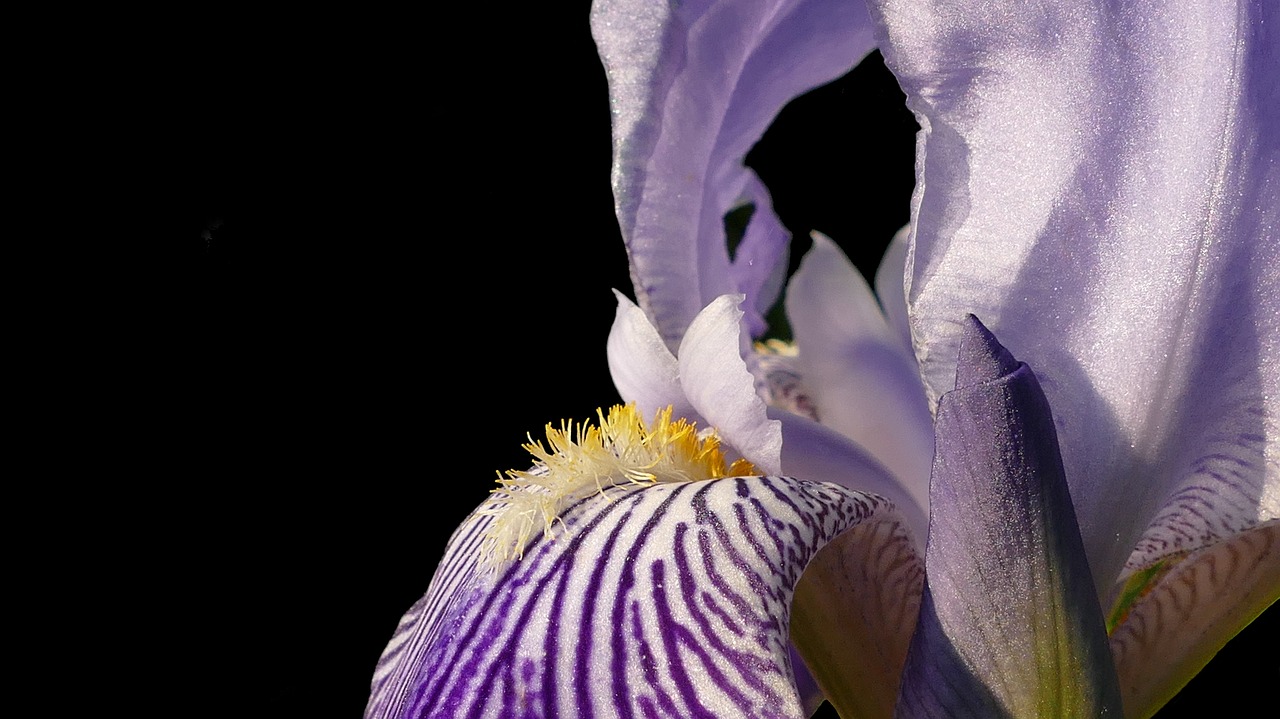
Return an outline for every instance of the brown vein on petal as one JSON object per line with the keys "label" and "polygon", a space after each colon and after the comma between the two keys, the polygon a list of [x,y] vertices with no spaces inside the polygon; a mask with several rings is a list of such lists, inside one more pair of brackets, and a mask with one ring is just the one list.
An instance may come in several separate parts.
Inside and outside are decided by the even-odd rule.
{"label": "brown vein on petal", "polygon": [[1161,581],[1135,602],[1124,621],[1115,629],[1110,642],[1121,686],[1126,717],[1148,718],[1179,691],[1226,643],[1280,597],[1280,522],[1272,522],[1191,554],[1166,573]]}

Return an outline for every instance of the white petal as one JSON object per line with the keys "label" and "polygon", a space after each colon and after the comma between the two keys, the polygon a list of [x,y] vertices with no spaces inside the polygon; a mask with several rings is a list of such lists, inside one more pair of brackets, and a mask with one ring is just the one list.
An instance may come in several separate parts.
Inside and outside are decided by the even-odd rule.
{"label": "white petal", "polygon": [[886,250],[875,275],[875,290],[889,324],[902,340],[905,347],[911,347],[912,343],[907,313],[904,274],[907,268],[910,245],[910,226],[905,226],[896,233]]}
{"label": "white petal", "polygon": [[649,421],[659,409],[673,406],[673,415],[704,424],[702,419],[687,401],[678,376],[679,370],[676,358],[668,349],[643,312],[625,296],[615,290],[618,306],[607,344],[607,359],[614,384],[624,402],[635,403],[642,417]]}
{"label": "white petal", "polygon": [[678,351],[679,379],[689,401],[725,441],[766,474],[778,474],[781,470],[782,432],[780,423],[767,417],[767,406],[755,391],[755,382],[740,354],[743,342],[741,322],[742,312],[738,307],[743,296],[724,295],[713,301],[690,324]]}

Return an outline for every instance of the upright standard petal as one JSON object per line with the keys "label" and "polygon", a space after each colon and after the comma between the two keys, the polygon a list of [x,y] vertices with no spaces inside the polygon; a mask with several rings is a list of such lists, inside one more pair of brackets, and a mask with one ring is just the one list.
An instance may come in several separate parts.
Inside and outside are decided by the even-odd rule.
{"label": "upright standard petal", "polygon": [[927,514],[929,465],[933,454],[933,424],[914,357],[900,335],[891,326],[866,281],[831,240],[815,232],[812,247],[787,288],[786,307],[799,352],[798,362],[822,423],[852,439],[893,472],[914,503]]}
{"label": "upright standard petal", "polygon": [[521,559],[494,574],[474,569],[477,529],[464,525],[455,536],[426,599],[406,617],[382,660],[366,716],[370,719],[419,719],[423,717],[806,717],[793,679],[788,634],[792,592],[808,560],[829,540],[892,507],[884,500],[830,485],[777,477],[750,477],[656,485],[586,498],[562,514],[564,532],[557,539],[534,539]]}
{"label": "upright standard petal", "polygon": [[906,276],[915,347],[932,398],[949,384],[964,312],[978,313],[1038,374],[1054,410],[1067,474],[1097,586],[1105,599],[1115,595],[1117,576],[1225,539],[1280,516],[1280,115],[1279,4],[1262,0],[1220,0],[1192,5],[1159,1],[992,4],[983,0],[877,0],[872,4],[887,63],[899,79],[921,126],[913,207],[913,250]]}
{"label": "upright standard petal", "polygon": [[[613,183],[618,220],[629,254],[636,297],[673,352],[689,323],[716,296],[733,293],[747,294],[748,325],[755,331],[763,325],[759,315],[780,288],[778,263],[785,264],[787,236],[780,230],[758,182],[740,162],[786,102],[805,91],[839,76],[860,61],[873,47],[869,21],[863,3],[832,0],[756,0],[725,2],[652,3],[641,0],[596,0],[590,22],[609,81],[614,135]],[[769,229],[749,229],[732,261],[726,243],[722,216],[743,198],[756,203],[753,223]]]}
{"label": "upright standard petal", "polygon": [[930,531],[926,556],[927,578],[919,622],[908,655],[897,716],[904,718],[1081,717],[1120,717],[1120,694],[1102,617],[1065,480],[1049,406],[1031,369],[1015,360],[971,315],[961,342],[955,390],[942,397],[937,414],[936,453],[931,484]]}

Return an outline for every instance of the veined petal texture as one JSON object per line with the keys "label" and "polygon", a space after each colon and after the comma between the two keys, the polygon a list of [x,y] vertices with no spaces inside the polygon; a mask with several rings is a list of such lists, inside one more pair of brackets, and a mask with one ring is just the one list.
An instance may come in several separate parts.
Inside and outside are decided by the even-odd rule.
{"label": "veined petal texture", "polygon": [[[874,47],[864,4],[834,0],[746,0],[669,3],[640,0],[596,0],[590,23],[608,77],[613,118],[613,185],[619,225],[627,247],[637,299],[673,352],[690,321],[719,294],[745,293],[748,325],[754,333],[764,326],[759,314],[773,302],[785,264],[787,236],[772,216],[763,188],[741,161],[786,102],[809,89],[838,77],[859,62]],[[741,200],[754,201],[757,212],[731,262],[722,217]]]}
{"label": "veined petal texture", "polygon": [[788,635],[792,594],[805,566],[823,544],[893,506],[885,500],[832,485],[780,477],[749,477],[656,485],[595,495],[568,508],[556,540],[534,539],[521,559],[492,573],[474,569],[475,529],[465,524],[456,535],[426,598],[405,619],[381,661],[367,715],[369,719],[440,717],[805,717],[794,679]]}
{"label": "veined petal texture", "polygon": [[928,718],[944,719],[1120,717],[1120,695],[1102,614],[1095,593],[1063,472],[1050,410],[1031,369],[1015,360],[971,315],[961,343],[955,390],[943,396],[937,412],[936,452],[931,485],[930,533],[926,553],[927,578],[919,620],[907,658],[896,716],[905,719]]}
{"label": "veined petal texture", "polygon": [[1219,543],[1149,569],[1160,574],[1142,596],[1126,608],[1125,616],[1118,617],[1110,641],[1119,678],[1126,718],[1146,719],[1173,697],[1203,667],[1224,644],[1280,597],[1280,522],[1271,522]]}
{"label": "veined petal texture", "polygon": [[931,399],[949,388],[964,312],[977,313],[1038,375],[1054,411],[1068,480],[1098,589],[1107,599],[1118,577],[1176,553],[1194,551],[1280,516],[1280,117],[1280,5],[1266,0],[998,3],[981,0],[876,0],[872,6],[887,63],[899,79],[921,126],[913,207],[913,247],[906,274],[915,348]]}

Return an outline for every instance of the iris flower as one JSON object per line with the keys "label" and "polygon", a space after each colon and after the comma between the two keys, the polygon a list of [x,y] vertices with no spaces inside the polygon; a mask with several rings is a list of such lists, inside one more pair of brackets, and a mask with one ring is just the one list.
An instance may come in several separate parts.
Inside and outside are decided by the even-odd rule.
{"label": "iris flower", "polygon": [[[1151,716],[1232,636],[1280,596],[1280,79],[1277,5],[1265,1],[993,4],[985,0],[836,2],[808,0],[667,3],[597,0],[590,20],[609,79],[614,125],[614,192],[638,304],[620,296],[607,356],[625,406],[601,412],[595,423],[549,427],[530,470],[506,473],[491,498],[457,529],[427,593],[406,615],[376,669],[367,716],[806,716],[823,695],[848,717]],[[743,157],[786,101],[843,73],[878,45],[920,124],[911,223],[890,248],[872,291],[834,245],[821,237],[787,283],[787,237]],[[795,345],[754,344],[782,287]],[[731,253],[722,218],[744,202],[756,212]]]}

